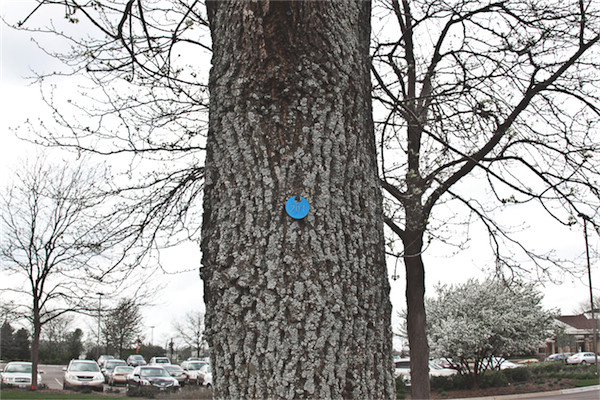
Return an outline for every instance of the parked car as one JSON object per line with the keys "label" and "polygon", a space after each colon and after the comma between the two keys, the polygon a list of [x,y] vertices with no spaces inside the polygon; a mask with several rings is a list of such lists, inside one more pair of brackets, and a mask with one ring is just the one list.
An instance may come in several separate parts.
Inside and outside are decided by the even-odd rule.
{"label": "parked car", "polygon": [[579,352],[581,353],[576,353],[571,356],[567,358],[566,363],[569,364],[585,364],[589,363],[593,364],[596,363],[596,358],[593,352]]}
{"label": "parked car", "polygon": [[[32,366],[32,362],[19,362],[15,361],[7,363],[0,375],[2,384],[9,387],[24,388],[31,388]],[[37,380],[38,387],[42,387],[44,386],[41,375],[44,372],[38,369]]]}
{"label": "parked car", "polygon": [[160,364],[171,364],[169,358],[165,357],[152,357],[148,363],[149,365]]}
{"label": "parked car", "polygon": [[484,359],[482,362],[481,367],[483,369],[497,370],[501,370],[517,368],[518,366],[510,361],[500,357],[494,357]]}
{"label": "parked car", "polygon": [[63,390],[74,388],[88,388],[99,391],[103,391],[104,376],[100,369],[99,365],[94,360],[71,360],[66,368],[63,368],[64,373],[63,382]]}
{"label": "parked car", "polygon": [[115,357],[111,355],[100,355],[97,360],[98,365],[102,368],[107,360],[111,359],[115,359]]}
{"label": "parked car", "polygon": [[200,371],[201,367],[208,364],[204,362],[198,361],[185,361],[180,365],[185,372],[188,377],[190,384],[195,384],[197,385],[202,384],[202,375]]}
{"label": "parked car", "polygon": [[103,367],[101,367],[101,370],[104,375],[105,379],[105,383],[108,383],[109,379],[110,376],[115,367],[120,366],[127,366],[127,364],[124,360],[118,359],[108,359],[110,360],[106,360]]}
{"label": "parked car", "polygon": [[145,365],[147,366],[141,366],[135,367],[131,374],[128,376],[126,385],[128,395],[137,392],[143,387],[164,391],[168,390],[177,391],[180,387],[178,380],[173,377],[161,366],[155,365],[151,366]]}
{"label": "parked car", "polygon": [[210,365],[208,364],[207,364],[203,366],[199,370],[202,375],[203,379],[202,380],[202,385],[206,387],[212,387],[212,370]]}
{"label": "parked car", "polygon": [[134,367],[147,365],[147,364],[143,356],[139,354],[133,354],[128,357],[126,362],[129,366],[133,366]]}
{"label": "parked car", "polygon": [[459,362],[458,364],[450,359],[446,358],[439,358],[432,361],[441,367],[448,369],[455,369],[459,371],[463,368],[462,367]]}
{"label": "parked car", "polygon": [[[401,376],[403,377],[406,385],[409,386],[411,385],[411,374],[410,357],[403,357],[395,360],[395,377]],[[435,376],[449,376],[457,374],[459,372],[455,369],[441,367],[437,362],[432,360],[433,361],[429,361],[429,373],[430,377]]]}
{"label": "parked car", "polygon": [[568,353],[554,353],[545,358],[544,361],[555,361],[566,362],[566,359],[572,354]]}
{"label": "parked car", "polygon": [[180,386],[185,386],[188,382],[188,377],[184,370],[179,365],[169,364],[162,364],[161,366],[173,377],[178,380]]}
{"label": "parked car", "polygon": [[432,361],[430,361],[429,364],[429,373],[430,377],[433,376],[450,376],[454,375],[458,373],[458,370],[451,368],[444,368]]}
{"label": "parked car", "polygon": [[111,386],[115,386],[119,384],[125,385],[127,381],[127,377],[133,372],[134,368],[130,366],[124,365],[125,366],[119,365],[114,368],[109,376],[108,384]]}

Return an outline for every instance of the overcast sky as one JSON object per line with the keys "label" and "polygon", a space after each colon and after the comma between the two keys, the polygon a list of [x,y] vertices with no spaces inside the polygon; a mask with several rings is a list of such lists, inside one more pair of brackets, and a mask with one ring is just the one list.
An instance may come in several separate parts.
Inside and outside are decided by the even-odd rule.
{"label": "overcast sky", "polygon": [[[40,97],[39,87],[30,85],[24,77],[30,75],[30,69],[49,71],[60,67],[54,60],[44,54],[30,41],[28,33],[16,32],[2,24],[1,30],[0,127],[2,138],[0,149],[0,184],[4,185],[10,174],[9,169],[28,153],[33,151],[33,146],[17,139],[9,129],[21,126],[26,119],[48,118],[49,114]],[[159,300],[160,305],[145,309],[145,336],[156,344],[164,346],[172,334],[171,322],[182,318],[186,312],[205,308],[202,301],[202,283],[199,278],[200,254],[197,244],[188,243],[180,247],[164,252],[161,257],[168,271],[190,270],[185,273],[165,276],[164,281],[167,285]],[[471,277],[484,278],[483,270],[491,266],[493,262],[487,249],[487,236],[475,225],[471,232],[472,239],[468,249],[455,254],[456,249],[442,245],[434,245],[428,248],[424,255],[428,295],[433,294],[433,285],[440,283],[462,283]],[[554,249],[559,256],[569,259],[577,259],[580,264],[584,262],[584,240],[580,225],[570,230],[558,225],[532,207],[506,213],[506,219],[514,222],[514,226],[529,226],[530,228],[522,233],[523,237],[539,251]],[[590,299],[586,276],[576,278],[564,276],[560,285],[549,284],[541,288],[544,295],[544,307],[562,309],[563,314],[571,313],[580,303]],[[405,276],[403,263],[390,260],[389,275],[393,276],[395,269],[400,278],[391,281],[391,296],[394,307],[394,320],[397,311],[405,307]],[[17,1],[0,0],[2,17],[11,21],[22,19],[21,15],[29,2],[21,0]],[[59,91],[65,95],[76,89],[76,79],[70,78],[60,80]],[[595,293],[600,296],[600,277],[597,260],[593,260],[593,280]],[[596,253],[598,249],[598,237],[591,233],[590,242]],[[464,185],[474,184],[467,181]]]}

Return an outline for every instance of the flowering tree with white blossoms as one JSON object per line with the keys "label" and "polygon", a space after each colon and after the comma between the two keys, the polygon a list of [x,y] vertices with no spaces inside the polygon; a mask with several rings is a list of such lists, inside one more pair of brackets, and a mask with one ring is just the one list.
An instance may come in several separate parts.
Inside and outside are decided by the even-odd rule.
{"label": "flowering tree with white blossoms", "polygon": [[499,366],[489,362],[495,357],[525,352],[536,347],[546,339],[551,331],[553,322],[553,313],[543,309],[541,304],[542,296],[533,284],[511,283],[488,279],[481,283],[477,280],[471,278],[468,282],[458,285],[441,285],[436,288],[436,297],[426,300],[428,340],[432,356],[451,358],[462,365],[463,371],[471,375],[473,386],[477,387],[486,365]]}

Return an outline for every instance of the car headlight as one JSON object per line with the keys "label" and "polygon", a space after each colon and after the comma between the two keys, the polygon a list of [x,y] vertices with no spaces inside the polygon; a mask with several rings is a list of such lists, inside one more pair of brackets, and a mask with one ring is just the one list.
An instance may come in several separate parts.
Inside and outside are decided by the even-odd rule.
{"label": "car headlight", "polygon": [[141,384],[146,386],[151,385],[150,381],[146,380],[141,380]]}

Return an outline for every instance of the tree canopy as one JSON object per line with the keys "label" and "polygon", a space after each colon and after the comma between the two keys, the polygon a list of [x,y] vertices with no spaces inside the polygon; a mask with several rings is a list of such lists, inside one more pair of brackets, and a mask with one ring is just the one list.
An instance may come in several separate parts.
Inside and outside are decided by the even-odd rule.
{"label": "tree canopy", "polygon": [[122,298],[116,306],[108,312],[108,313],[102,320],[102,334],[106,339],[107,346],[112,346],[118,354],[118,358],[124,359],[124,351],[132,348],[134,344],[141,334],[142,330],[142,317],[139,304],[137,304],[135,299],[129,298]]}

